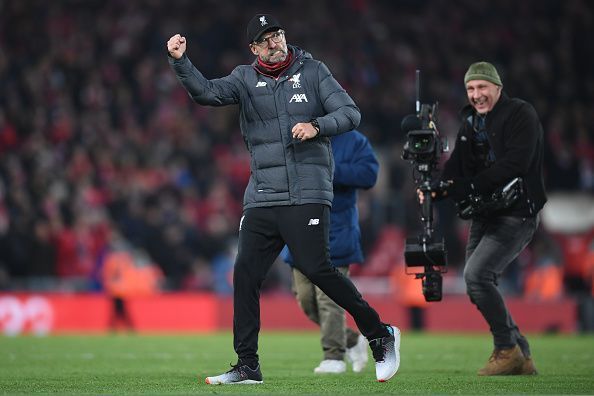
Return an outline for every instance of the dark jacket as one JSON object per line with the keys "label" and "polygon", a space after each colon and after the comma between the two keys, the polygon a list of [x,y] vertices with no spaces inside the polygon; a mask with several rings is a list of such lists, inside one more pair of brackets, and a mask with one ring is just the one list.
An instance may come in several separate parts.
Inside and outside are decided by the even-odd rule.
{"label": "dark jacket", "polygon": [[[357,203],[357,189],[368,189],[374,186],[377,180],[379,164],[372,148],[367,138],[358,131],[351,131],[341,135],[334,136],[331,140],[335,164],[334,179],[334,198],[331,211],[330,246],[331,261],[334,266],[345,266],[350,264],[363,262],[363,254],[361,246],[361,236]],[[293,260],[286,247],[282,254],[286,262],[292,264]]]}
{"label": "dark jacket", "polygon": [[454,150],[445,165],[442,180],[454,180],[465,185],[465,193],[488,194],[503,186],[519,175],[524,181],[524,194],[516,203],[509,208],[498,213],[498,215],[533,216],[544,206],[546,199],[543,178],[543,130],[535,110],[528,102],[515,98],[510,98],[503,92],[494,108],[486,115],[485,122],[489,143],[495,155],[495,162],[489,167],[485,169],[477,164],[472,148],[473,127],[469,120],[476,113],[470,104],[461,111],[462,123],[458,133]]}
{"label": "dark jacket", "polygon": [[[241,130],[251,157],[251,176],[244,195],[244,209],[255,207],[293,205],[316,203],[331,205],[333,196],[332,187],[333,165],[329,137],[348,131],[358,126],[361,113],[351,98],[333,77],[325,65],[297,47],[288,46],[295,59],[292,65],[277,79],[264,75],[257,71],[254,64],[237,66],[230,75],[216,79],[208,80],[195,68],[185,54],[178,61],[170,57],[169,61],[178,78],[194,101],[200,104],[216,106],[239,104]],[[299,122],[307,122],[317,117],[321,133],[315,138],[302,142],[292,140],[292,127]]]}

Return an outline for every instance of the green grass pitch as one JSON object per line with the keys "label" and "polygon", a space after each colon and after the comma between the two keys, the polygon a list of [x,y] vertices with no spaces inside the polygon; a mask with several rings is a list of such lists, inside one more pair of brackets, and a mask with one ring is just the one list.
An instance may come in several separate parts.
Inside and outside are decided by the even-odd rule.
{"label": "green grass pitch", "polygon": [[313,374],[313,368],[321,361],[318,333],[263,332],[260,339],[260,354],[264,385],[211,386],[204,384],[204,378],[227,370],[235,358],[230,333],[207,335],[78,335],[39,337],[0,337],[0,394],[261,394],[327,394],[331,395],[414,394],[594,394],[594,336],[557,336],[529,335],[539,376],[478,377],[475,372],[487,359],[491,351],[491,340],[487,334],[426,334],[404,333],[402,338],[400,371],[392,380],[386,383],[376,383],[372,360],[363,373],[328,376]]}

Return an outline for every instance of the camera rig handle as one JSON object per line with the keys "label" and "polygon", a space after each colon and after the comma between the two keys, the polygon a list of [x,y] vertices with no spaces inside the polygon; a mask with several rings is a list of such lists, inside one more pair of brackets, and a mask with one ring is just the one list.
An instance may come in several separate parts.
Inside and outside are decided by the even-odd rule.
{"label": "camera rig handle", "polygon": [[431,193],[432,192],[430,180],[425,178],[424,179],[419,187],[419,189],[423,196],[423,202],[421,205],[421,221],[423,225],[423,234],[420,236],[421,242],[425,242],[430,243],[432,238],[433,230],[433,199]]}

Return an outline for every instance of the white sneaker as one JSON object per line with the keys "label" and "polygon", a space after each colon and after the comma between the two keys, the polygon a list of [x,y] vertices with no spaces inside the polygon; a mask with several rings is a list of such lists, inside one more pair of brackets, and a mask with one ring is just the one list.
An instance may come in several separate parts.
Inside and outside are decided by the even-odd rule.
{"label": "white sneaker", "polygon": [[338,374],[346,372],[346,363],[341,360],[323,360],[319,365],[319,366],[314,369],[314,373],[319,374]]}
{"label": "white sneaker", "polygon": [[399,351],[400,343],[400,330],[394,326],[387,326],[391,336],[375,339],[370,341],[369,344],[372,350],[376,365],[376,377],[379,382],[385,382],[394,376],[398,370],[400,362],[400,355]]}
{"label": "white sneaker", "polygon": [[347,361],[351,362],[353,371],[357,373],[362,372],[366,365],[368,361],[368,353],[367,346],[368,344],[366,339],[361,333],[358,337],[357,343],[353,347],[346,350],[346,355]]}

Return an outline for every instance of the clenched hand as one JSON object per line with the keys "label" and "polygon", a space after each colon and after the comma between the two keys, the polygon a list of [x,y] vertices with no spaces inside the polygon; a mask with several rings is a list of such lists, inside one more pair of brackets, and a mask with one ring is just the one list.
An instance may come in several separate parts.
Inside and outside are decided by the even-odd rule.
{"label": "clenched hand", "polygon": [[186,38],[180,35],[181,34],[176,34],[169,39],[167,43],[167,49],[171,57],[178,59],[182,57],[186,50]]}

